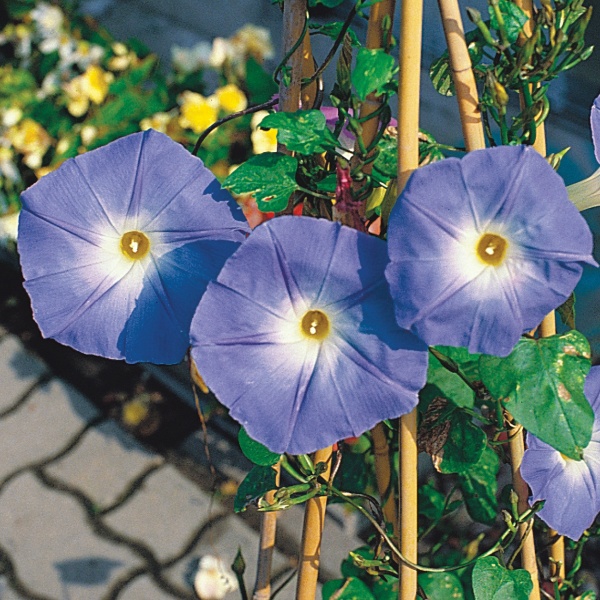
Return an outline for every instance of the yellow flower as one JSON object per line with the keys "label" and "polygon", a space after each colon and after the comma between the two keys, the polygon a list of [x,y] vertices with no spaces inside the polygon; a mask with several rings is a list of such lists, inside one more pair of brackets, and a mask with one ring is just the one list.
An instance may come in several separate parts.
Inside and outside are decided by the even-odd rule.
{"label": "yellow flower", "polygon": [[235,33],[231,38],[231,42],[236,49],[243,54],[252,56],[261,63],[265,59],[269,59],[274,56],[274,52],[270,37],[270,33],[266,28],[260,27],[250,24],[246,24]]}
{"label": "yellow flower", "polygon": [[105,99],[108,93],[109,86],[113,79],[113,74],[104,71],[100,66],[92,65],[81,75],[72,79],[72,80],[63,86],[63,88],[69,97],[68,110],[75,117],[83,116],[88,110],[90,101],[96,104],[101,104]]}
{"label": "yellow flower", "polygon": [[254,154],[260,154],[266,152],[275,152],[277,149],[277,130],[275,129],[263,130],[259,128],[260,122],[270,113],[267,111],[258,111],[252,116],[251,125],[252,130],[251,135],[251,140]]}
{"label": "yellow flower", "polygon": [[197,93],[189,91],[185,91],[180,95],[181,110],[181,114],[179,118],[179,123],[181,127],[192,129],[194,133],[199,134],[218,120],[218,100],[213,96],[207,98]]}
{"label": "yellow flower", "polygon": [[244,94],[237,85],[231,83],[217,89],[215,95],[221,108],[228,113],[232,113],[244,110],[247,106],[247,100]]}
{"label": "yellow flower", "polygon": [[109,85],[113,78],[111,74],[106,72],[100,67],[96,65],[91,65],[83,75],[85,83],[86,92],[90,100],[96,104],[101,104],[105,99],[108,93]]}
{"label": "yellow flower", "polygon": [[117,42],[112,45],[112,49],[115,55],[109,59],[108,64],[109,69],[113,71],[122,71],[137,63],[137,55],[132,51],[128,50],[127,46],[121,42]]}
{"label": "yellow flower", "polygon": [[31,118],[25,118],[16,125],[10,128],[7,133],[7,137],[14,148],[24,156],[23,162],[29,167],[34,170],[40,168],[43,156],[51,145],[52,139],[43,127]]}
{"label": "yellow flower", "polygon": [[153,129],[162,133],[167,133],[167,129],[169,124],[172,119],[172,114],[165,112],[159,112],[149,117],[145,118],[141,120],[140,125],[140,129],[143,131],[150,129]]}
{"label": "yellow flower", "polygon": [[53,171],[61,164],[62,164],[62,160],[61,163],[58,163],[51,166],[46,166],[35,170],[35,174],[38,180],[42,178],[44,176]]}
{"label": "yellow flower", "polygon": [[85,146],[89,146],[94,140],[97,137],[98,131],[97,127],[90,125],[84,125],[81,129],[80,133],[82,142]]}

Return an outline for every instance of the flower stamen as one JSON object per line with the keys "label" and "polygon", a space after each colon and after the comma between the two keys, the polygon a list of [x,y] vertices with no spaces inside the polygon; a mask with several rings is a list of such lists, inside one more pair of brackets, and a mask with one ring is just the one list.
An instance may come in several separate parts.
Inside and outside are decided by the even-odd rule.
{"label": "flower stamen", "polygon": [[477,244],[476,251],[477,256],[480,261],[489,266],[499,266],[504,262],[508,246],[508,241],[503,237],[499,235],[491,233],[484,233],[480,238]]}
{"label": "flower stamen", "polygon": [[301,330],[304,336],[310,339],[321,341],[325,339],[328,335],[330,330],[330,323],[326,314],[319,310],[309,310],[303,317],[301,323]]}
{"label": "flower stamen", "polygon": [[139,260],[145,257],[148,253],[150,249],[150,239],[143,233],[136,230],[125,232],[121,238],[120,245],[121,252],[128,258],[134,260]]}

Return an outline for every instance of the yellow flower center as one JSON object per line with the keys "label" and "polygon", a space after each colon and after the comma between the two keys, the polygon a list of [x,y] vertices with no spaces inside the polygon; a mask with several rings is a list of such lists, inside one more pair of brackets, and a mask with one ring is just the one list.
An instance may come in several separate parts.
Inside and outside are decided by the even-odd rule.
{"label": "yellow flower center", "polygon": [[145,234],[139,231],[133,230],[125,233],[121,236],[120,248],[123,254],[128,258],[134,260],[139,260],[145,257],[148,253],[150,249],[150,240]]}
{"label": "yellow flower center", "polygon": [[477,244],[476,251],[477,256],[480,261],[489,266],[493,266],[497,267],[503,263],[505,259],[508,246],[508,241],[503,237],[499,235],[491,233],[484,233],[480,238]]}
{"label": "yellow flower center", "polygon": [[330,323],[326,314],[319,310],[310,310],[303,316],[300,327],[303,334],[307,338],[319,341],[323,340],[328,336],[330,329]]}

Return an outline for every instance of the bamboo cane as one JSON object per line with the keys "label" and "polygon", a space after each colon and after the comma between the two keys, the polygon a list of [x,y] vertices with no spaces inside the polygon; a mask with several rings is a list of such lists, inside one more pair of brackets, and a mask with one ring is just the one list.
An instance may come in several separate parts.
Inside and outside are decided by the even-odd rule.
{"label": "bamboo cane", "polygon": [[[529,491],[527,484],[523,479],[520,472],[520,468],[524,452],[524,445],[523,432],[520,426],[517,431],[510,437],[509,446],[510,450],[513,487],[518,497],[518,509],[520,514],[529,509],[529,505],[528,501]],[[529,598],[532,600],[540,600],[540,595],[539,578],[536,559],[535,545],[532,529],[524,540],[521,553],[522,567],[529,572],[533,583],[533,588]],[[522,539],[527,534],[528,528],[526,523],[519,526],[519,533]]]}
{"label": "bamboo cane", "polygon": [[[301,90],[301,83],[303,68],[304,42],[296,50],[287,61],[287,65],[290,69],[290,83],[286,86],[282,81],[279,92],[280,98],[279,104],[280,110],[287,112],[295,112],[300,108]],[[283,53],[287,54],[299,39],[302,34],[306,17],[306,0],[285,0],[283,12]]]}
{"label": "bamboo cane", "polygon": [[[395,7],[395,0],[384,0],[372,6],[370,11],[366,39],[366,48],[371,49],[375,49],[384,48],[389,42],[390,31],[384,36],[383,26],[384,18],[388,17],[390,21],[390,29],[393,18]],[[369,147],[375,138],[379,125],[379,118],[376,116],[367,120],[362,123],[362,139],[365,147]],[[360,119],[367,118],[378,110],[382,105],[381,97],[371,92],[367,97],[360,110]],[[372,171],[372,163],[368,163],[364,167],[363,171],[368,174]],[[355,151],[359,150],[358,142],[355,144]]]}
{"label": "bamboo cane", "polygon": [[[442,16],[454,81],[458,100],[465,144],[468,151],[485,148],[485,138],[479,110],[477,88],[465,39],[460,12],[457,0],[438,0]],[[528,488],[520,474],[520,467],[524,451],[523,433],[520,429],[510,438],[511,462],[514,487],[519,499],[518,504],[521,512],[528,508]],[[521,554],[523,566],[530,574],[533,584],[530,600],[539,600],[540,596],[539,580],[533,534],[529,533],[524,540]],[[520,528],[521,537],[527,533],[526,524]]]}
{"label": "bamboo cane", "polygon": [[470,58],[465,38],[459,6],[457,0],[438,0],[441,15],[448,49],[452,74],[456,92],[463,134],[467,151],[485,148],[485,139],[478,99],[478,95]]}
{"label": "bamboo cane", "polygon": [[[419,165],[419,117],[423,4],[422,0],[403,0],[401,6],[399,48],[399,68],[398,119],[399,123],[398,142],[398,192],[403,189],[410,175]],[[415,564],[418,560],[418,536],[417,423],[417,408],[400,418],[399,445],[400,451],[399,470],[399,518],[400,547],[404,556]],[[399,600],[414,600],[417,593],[417,572],[403,563],[399,567]]]}
{"label": "bamboo cane", "polygon": [[[271,594],[271,573],[273,553],[275,548],[275,544],[277,523],[277,512],[268,512],[262,514],[260,532],[259,551],[256,580],[253,593],[253,600],[270,600]],[[274,501],[275,490],[266,494],[266,500],[270,503]],[[280,470],[280,464],[277,465],[276,485],[279,486]]]}
{"label": "bamboo cane", "polygon": [[[315,600],[320,562],[321,543],[326,511],[327,497],[310,498],[306,503],[303,530],[302,546],[300,556],[296,600]],[[331,472],[332,452],[332,446],[315,452],[313,463],[326,462],[327,470],[322,474],[323,478],[328,480]]]}
{"label": "bamboo cane", "polygon": [[[397,533],[397,519],[394,494],[390,492],[391,475],[390,466],[389,448],[383,427],[380,422],[372,431],[375,461],[375,469],[378,489],[380,497],[384,498],[386,493],[388,494],[383,506],[384,515],[387,521],[393,524],[394,529]],[[388,43],[395,10],[395,0],[384,0],[372,6],[370,11],[365,46],[369,49],[376,49],[385,47]],[[365,147],[369,147],[375,138],[379,125],[379,120],[376,116],[363,122],[362,127],[362,139]],[[360,117],[365,118],[375,113],[381,107],[381,97],[371,93],[367,97],[360,110]],[[387,16],[390,21],[390,31],[385,36],[383,28],[383,21]],[[372,170],[372,162],[364,166],[364,172],[369,174]],[[359,151],[358,142],[355,146],[355,150]]]}
{"label": "bamboo cane", "polygon": [[[261,515],[261,524],[257,573],[253,595],[253,600],[269,600],[271,593],[271,585],[270,585],[272,561],[275,544],[278,512],[266,512]],[[310,52],[310,44],[303,43],[291,56],[288,63],[291,67],[291,80],[288,86],[281,84],[280,89],[279,107],[280,111],[294,112],[299,109],[301,90],[301,78],[305,51]],[[283,44],[284,54],[287,54],[302,34],[304,21],[306,13],[306,0],[289,0],[284,4],[283,19]],[[267,501],[273,501],[274,492],[266,496]],[[279,464],[276,483],[279,484]]]}
{"label": "bamboo cane", "polygon": [[[307,33],[303,39],[302,52],[302,77],[308,79],[314,74],[315,68],[310,37]],[[314,104],[317,92],[317,82],[315,81],[301,89],[301,105],[303,109],[311,109]]]}
{"label": "bamboo cane", "polygon": [[[556,567],[556,574],[563,580],[566,574],[565,563],[564,538],[560,535],[554,544],[551,545],[549,549],[550,557],[554,560]],[[515,0],[516,5],[523,10],[529,19],[525,24],[519,39],[522,44],[533,32],[532,20],[533,12],[533,4],[532,0]],[[540,337],[548,337],[556,334],[556,328],[555,313],[551,312],[545,317],[540,326]],[[546,156],[546,143],[545,128],[543,124],[536,129],[536,138],[533,146],[542,156]],[[557,536],[556,532],[550,530],[551,537]]]}
{"label": "bamboo cane", "polygon": [[384,500],[383,507],[383,513],[387,523],[391,523],[394,528],[394,533],[397,538],[397,518],[395,500],[393,489],[391,489],[391,465],[389,451],[389,447],[383,424],[378,423],[371,431],[373,442],[373,449],[375,460],[375,471],[378,490],[380,497]]}

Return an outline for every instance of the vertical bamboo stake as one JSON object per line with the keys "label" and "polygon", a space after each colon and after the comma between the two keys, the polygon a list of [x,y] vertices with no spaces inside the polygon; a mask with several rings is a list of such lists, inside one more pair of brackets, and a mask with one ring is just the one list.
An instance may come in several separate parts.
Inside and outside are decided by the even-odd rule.
{"label": "vertical bamboo stake", "polygon": [[[395,532],[397,533],[397,519],[394,495],[390,490],[391,478],[389,449],[383,427],[380,422],[372,431],[375,461],[375,468],[378,490],[382,499],[388,491],[388,497],[383,506],[383,510],[386,521],[393,524]],[[369,49],[377,49],[385,47],[389,43],[395,8],[395,0],[383,0],[371,7],[370,11],[365,46]],[[362,123],[362,138],[365,148],[371,145],[376,136],[379,125],[379,117],[374,117]],[[371,92],[367,97],[360,110],[360,118],[368,117],[376,112],[381,106],[381,98]],[[390,30],[384,36],[383,23],[386,16],[389,20]],[[364,172],[368,174],[372,171],[372,162],[364,166]],[[358,151],[358,142],[354,147]]]}
{"label": "vertical bamboo stake", "polygon": [[[410,175],[419,165],[419,117],[423,4],[422,0],[403,0],[401,7],[399,49],[399,61],[400,73],[399,77],[398,112],[399,129],[398,138],[398,192],[403,189]],[[418,560],[418,536],[417,425],[417,408],[400,419],[399,444],[400,453],[399,500],[400,519],[398,527],[400,535],[400,547],[404,556],[415,564]],[[417,572],[403,563],[399,566],[399,600],[414,600],[417,593]]]}
{"label": "vertical bamboo stake", "polygon": [[[299,566],[296,600],[315,600],[320,562],[321,543],[326,511],[327,497],[315,497],[306,502],[301,552]],[[325,462],[328,466],[322,477],[328,480],[331,474],[332,446],[316,452],[313,458],[313,463]]]}
{"label": "vertical bamboo stake", "polygon": [[399,126],[398,149],[398,192],[402,190],[410,174],[418,167],[419,155],[419,116],[420,94],[421,54],[423,8],[422,0],[403,0],[401,9],[399,49],[400,53],[399,58],[400,71],[399,80],[399,97],[398,116]]}
{"label": "vertical bamboo stake", "polygon": [[[306,34],[303,41],[302,50],[302,77],[308,79],[314,74],[315,70],[310,35]],[[311,109],[313,106],[315,101],[317,90],[317,82],[315,81],[301,90],[301,105],[303,109]]]}
{"label": "vertical bamboo stake", "polygon": [[[566,574],[565,563],[564,538],[560,535],[555,543],[551,545],[549,550],[550,556],[555,562],[557,566],[556,573],[563,580]],[[532,35],[533,31],[532,21],[533,11],[533,4],[532,0],[515,0],[515,2],[525,13],[530,19],[525,23],[521,36],[524,40]],[[540,326],[540,333],[541,337],[548,337],[556,334],[555,312],[553,311],[545,317]],[[546,156],[546,143],[545,128],[543,124],[536,129],[536,138],[533,146],[542,156]],[[551,536],[557,535],[555,531],[550,531]]]}
{"label": "vertical bamboo stake", "polygon": [[375,460],[375,470],[378,490],[379,494],[382,499],[386,498],[383,507],[383,513],[387,523],[391,523],[394,528],[394,533],[397,538],[397,518],[394,492],[391,488],[391,469],[389,449],[383,424],[379,422],[371,431],[373,442],[373,449]]}
{"label": "vertical bamboo stake", "polygon": [[[366,40],[366,48],[371,49],[377,49],[385,47],[389,42],[389,38],[395,7],[395,0],[384,0],[372,6],[370,10]],[[379,121],[378,117],[374,117],[365,121],[362,125],[362,137],[365,147],[369,146],[375,138],[379,125]],[[375,113],[381,107],[381,98],[371,92],[367,97],[360,110],[360,118],[365,118]],[[385,17],[388,17],[390,21],[390,31],[384,38],[383,23]],[[372,162],[364,166],[364,172],[368,174],[372,171]],[[358,142],[354,147],[358,151]]]}
{"label": "vertical bamboo stake", "polygon": [[[287,112],[295,112],[300,108],[301,83],[303,64],[303,58],[304,44],[301,44],[287,61],[287,66],[291,68],[290,75],[290,82],[288,86],[285,86],[282,81],[279,92],[280,96],[280,100],[279,104],[280,110]],[[306,17],[306,0],[285,0],[283,12],[283,51],[286,55],[298,40],[302,34]]]}
{"label": "vertical bamboo stake", "polygon": [[[527,484],[521,477],[520,468],[524,452],[524,442],[522,429],[519,425],[518,429],[510,437],[509,446],[510,450],[513,485],[515,491],[518,497],[518,508],[520,514],[529,508],[528,498],[529,496],[529,490]],[[529,536],[527,524],[522,524],[519,528],[520,537],[527,536],[524,540],[521,554],[522,564],[523,568],[529,572],[533,583],[533,588],[530,596],[530,600],[540,600],[540,595],[539,578],[537,566],[535,546],[533,534],[533,530],[529,530]]]}
{"label": "vertical bamboo stake", "polygon": [[441,15],[448,48],[453,79],[456,90],[461,123],[467,151],[485,148],[485,138],[482,124],[476,85],[471,62],[465,38],[459,6],[457,0],[438,0]]}
{"label": "vertical bamboo stake", "polygon": [[[270,579],[273,553],[275,545],[278,512],[266,512],[261,515],[261,526],[256,580],[253,595],[253,600],[269,600],[271,593]],[[289,112],[295,112],[300,106],[301,81],[304,53],[307,48],[303,43],[293,54],[287,62],[291,67],[291,80],[289,86],[280,85],[279,110]],[[287,0],[284,5],[283,16],[283,50],[286,55],[302,34],[306,11],[306,0]],[[279,464],[276,483],[279,484]],[[267,501],[272,501],[272,494],[267,496]],[[310,53],[310,44],[307,49]]]}
{"label": "vertical bamboo stake", "polygon": [[[444,25],[453,77],[457,94],[464,137],[467,151],[485,148],[485,138],[479,110],[477,88],[465,39],[461,16],[457,0],[438,0]],[[528,508],[528,489],[520,474],[520,467],[524,451],[523,432],[520,430],[512,436],[510,442],[513,483],[519,499],[519,508],[521,512]],[[533,535],[531,531],[523,541],[522,557],[523,567],[530,573],[533,584],[530,600],[540,600],[540,589]],[[527,530],[526,525],[520,528],[520,535],[524,536]]]}
{"label": "vertical bamboo stake", "polygon": [[[275,546],[277,519],[277,512],[268,512],[262,514],[260,532],[259,551],[256,580],[253,595],[253,600],[270,600],[271,594],[271,575],[272,559]],[[266,500],[270,503],[274,501],[275,490],[266,494]],[[280,465],[277,464],[276,486],[279,486],[280,470]]]}
{"label": "vertical bamboo stake", "polygon": [[[557,575],[563,581],[566,575],[564,538],[558,535],[556,531],[550,530],[550,537],[558,536],[555,542],[549,548],[549,557],[553,560],[555,567],[551,569],[551,576]],[[556,327],[555,314],[554,310],[545,317],[540,326],[540,333],[541,337],[548,337],[556,334]],[[543,125],[538,130],[543,130]]]}

